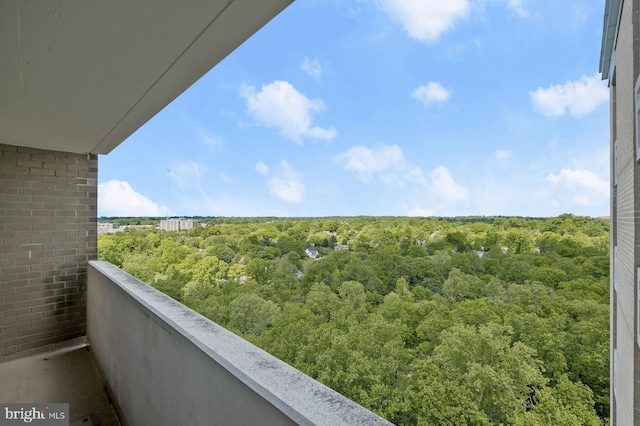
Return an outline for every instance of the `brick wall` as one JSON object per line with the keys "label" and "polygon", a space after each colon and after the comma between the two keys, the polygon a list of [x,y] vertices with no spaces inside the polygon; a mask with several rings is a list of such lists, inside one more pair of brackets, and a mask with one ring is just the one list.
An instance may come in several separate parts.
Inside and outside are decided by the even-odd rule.
{"label": "brick wall", "polygon": [[616,74],[615,103],[613,103],[615,121],[611,136],[617,138],[617,160],[618,178],[616,203],[612,212],[613,221],[612,244],[617,245],[617,259],[612,265],[617,265],[614,272],[617,282],[617,292],[612,286],[611,308],[612,312],[611,337],[611,349],[617,352],[615,368],[612,355],[611,364],[611,424],[629,425],[635,424],[637,419],[634,407],[638,403],[640,395],[635,392],[639,370],[635,367],[638,360],[636,341],[636,267],[639,253],[637,246],[638,230],[637,226],[638,198],[636,192],[640,177],[635,149],[635,110],[634,89],[636,81],[637,56],[635,50],[636,43],[633,25],[634,18],[637,14],[635,2],[624,1],[620,21],[616,49]]}
{"label": "brick wall", "polygon": [[86,335],[86,294],[87,262],[97,258],[97,156],[43,150],[0,144],[0,362],[45,351]]}

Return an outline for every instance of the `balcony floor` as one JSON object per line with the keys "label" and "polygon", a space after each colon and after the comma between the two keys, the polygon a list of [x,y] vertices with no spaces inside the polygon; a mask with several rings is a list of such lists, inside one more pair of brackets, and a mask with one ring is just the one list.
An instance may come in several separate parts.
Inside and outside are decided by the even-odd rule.
{"label": "balcony floor", "polygon": [[119,426],[120,424],[107,395],[103,381],[99,374],[86,344],[71,347],[30,357],[0,363],[0,400],[4,403],[69,403],[71,426]]}

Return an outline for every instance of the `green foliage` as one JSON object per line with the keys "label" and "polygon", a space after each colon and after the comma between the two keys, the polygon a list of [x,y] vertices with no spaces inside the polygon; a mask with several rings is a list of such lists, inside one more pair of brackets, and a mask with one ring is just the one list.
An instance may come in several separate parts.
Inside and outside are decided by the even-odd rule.
{"label": "green foliage", "polygon": [[[315,378],[398,425],[512,424],[517,425],[608,425],[609,401],[609,283],[608,222],[570,215],[547,219],[462,217],[444,219],[369,217],[303,219],[253,218],[205,218],[210,226],[176,234],[152,230],[99,235],[99,258],[111,262]],[[320,259],[309,259],[304,251],[312,242],[321,252]],[[333,249],[336,242],[350,246],[350,251]]]}
{"label": "green foliage", "polygon": [[455,302],[459,302],[466,299],[474,299],[480,297],[484,294],[485,284],[480,278],[467,274],[456,268],[451,271],[448,277],[445,281],[442,290],[443,295]]}
{"label": "green foliage", "polygon": [[355,281],[346,281],[340,285],[338,293],[343,304],[345,306],[351,310],[362,308],[365,306],[366,298],[364,288],[359,282]]}
{"label": "green foliage", "polygon": [[557,268],[545,267],[538,267],[532,269],[530,273],[530,279],[535,282],[539,282],[548,287],[557,288],[559,283],[567,280],[567,276],[566,272],[562,270]]}
{"label": "green foliage", "polygon": [[518,414],[513,423],[514,425],[531,426],[562,425],[582,426],[601,425],[601,421],[592,409],[594,403],[592,391],[586,386],[580,383],[574,383],[564,374],[558,381],[555,387],[539,389],[534,396],[534,403],[530,410]]}
{"label": "green foliage", "polygon": [[265,331],[280,314],[280,307],[272,301],[268,301],[255,294],[249,293],[240,295],[229,304],[230,327],[239,331],[240,333],[247,334],[259,335]]}
{"label": "green foliage", "polygon": [[331,315],[340,307],[340,298],[332,291],[330,287],[325,284],[319,283],[315,283],[312,287],[306,298],[305,305],[311,312],[327,321],[331,320]]}
{"label": "green foliage", "polygon": [[520,341],[512,343],[511,338],[512,330],[508,327],[489,322],[478,327],[457,324],[442,333],[441,344],[434,349],[433,362],[448,374],[449,379],[470,390],[477,409],[483,412],[489,421],[500,424],[512,423],[517,413],[531,405],[531,398],[535,391],[545,385],[547,381],[542,373],[542,362],[536,358],[536,351]]}

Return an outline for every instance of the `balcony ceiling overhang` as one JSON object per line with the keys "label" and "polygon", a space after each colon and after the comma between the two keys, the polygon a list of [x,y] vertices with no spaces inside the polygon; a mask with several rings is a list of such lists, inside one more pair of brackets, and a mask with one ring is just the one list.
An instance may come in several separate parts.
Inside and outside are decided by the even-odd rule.
{"label": "balcony ceiling overhang", "polygon": [[63,0],[53,1],[31,0],[3,0],[0,4],[0,143],[70,152],[107,154],[292,2],[294,0],[135,0]]}

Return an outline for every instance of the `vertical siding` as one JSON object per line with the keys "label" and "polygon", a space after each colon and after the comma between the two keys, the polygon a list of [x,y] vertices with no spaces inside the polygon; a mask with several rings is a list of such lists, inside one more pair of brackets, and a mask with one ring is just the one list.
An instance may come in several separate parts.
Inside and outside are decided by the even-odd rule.
{"label": "vertical siding", "polygon": [[[633,370],[626,370],[630,377],[634,378],[633,391],[633,424],[640,424],[640,349],[637,336],[640,332],[638,328],[638,322],[640,313],[638,307],[638,297],[639,299],[637,280],[640,278],[637,273],[637,267],[640,266],[640,226],[636,226],[640,223],[640,197],[636,197],[637,192],[640,187],[640,167],[639,162],[635,161],[640,153],[634,151],[633,172],[634,183],[632,191],[634,202],[634,235],[635,233],[633,268],[629,271],[635,273],[633,287],[634,319],[632,327],[634,331],[634,338],[631,342],[633,346],[634,356],[634,361]],[[627,12],[631,14],[630,20],[632,29],[631,33],[632,41],[627,43],[625,50],[626,61],[632,61],[632,80],[634,84],[634,93],[638,82],[640,54],[639,53],[640,46],[639,39],[640,35],[639,6],[637,1],[627,1],[624,6]],[[634,98],[634,119],[627,127],[634,127],[634,148],[638,129],[633,126],[639,124],[635,122],[635,117],[638,100]],[[625,36],[629,36],[629,32],[625,32]]]}
{"label": "vertical siding", "polygon": [[86,334],[86,294],[87,262],[97,257],[97,156],[50,151],[0,144],[0,361],[33,354],[55,348],[57,344]]}
{"label": "vertical siding", "polygon": [[615,95],[612,99],[612,137],[611,144],[617,139],[617,168],[618,172],[616,202],[612,204],[612,219],[613,223],[612,240],[617,246],[617,267],[615,271],[617,282],[617,292],[612,291],[611,301],[612,305],[612,352],[615,347],[617,364],[614,371],[612,361],[612,420],[614,424],[629,425],[634,424],[634,403],[637,399],[635,389],[640,384],[635,380],[636,374],[635,364],[638,357],[636,341],[636,276],[638,237],[635,225],[638,219],[636,212],[640,212],[635,195],[636,184],[640,182],[640,175],[636,161],[635,142],[635,110],[634,91],[637,73],[636,35],[634,29],[637,25],[635,2],[623,1],[616,48],[616,82]]}
{"label": "vertical siding", "polygon": [[617,337],[617,298],[616,283],[618,271],[617,264],[617,186],[618,175],[616,122],[617,106],[616,100],[617,90],[615,85],[610,85],[610,137],[611,141],[610,148],[610,158],[611,162],[610,169],[610,222],[611,220],[610,233],[610,353],[609,357],[610,361],[610,423],[616,425],[615,394],[614,389],[617,371],[617,351],[616,347]]}

